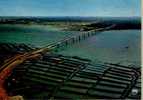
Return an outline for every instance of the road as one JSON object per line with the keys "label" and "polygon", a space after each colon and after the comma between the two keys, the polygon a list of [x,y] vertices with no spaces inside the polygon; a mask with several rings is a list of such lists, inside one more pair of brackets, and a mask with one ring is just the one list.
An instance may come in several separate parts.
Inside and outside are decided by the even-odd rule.
{"label": "road", "polygon": [[59,45],[62,44],[60,45],[64,45],[66,44],[67,46],[68,42],[72,41],[70,40],[78,41],[76,40],[80,41],[81,39],[85,39],[85,36],[87,39],[87,37],[95,35],[96,32],[99,31],[108,30],[110,28],[115,27],[113,26],[115,25],[104,28],[101,29],[97,29],[95,33],[95,30],[88,32],[82,33],[84,34],[79,34],[76,36],[70,37],[63,40],[56,42],[58,43],[48,45],[47,47],[41,48],[33,51],[27,52],[23,54],[20,54],[16,55],[13,57],[5,61],[5,62],[0,68],[0,91],[1,95],[0,93],[0,98],[8,98],[8,96],[5,91],[4,87],[4,83],[6,79],[11,73],[14,68],[22,63],[27,60],[34,59],[36,59],[42,57],[42,54],[46,54],[45,53],[50,51],[56,48],[58,48]]}

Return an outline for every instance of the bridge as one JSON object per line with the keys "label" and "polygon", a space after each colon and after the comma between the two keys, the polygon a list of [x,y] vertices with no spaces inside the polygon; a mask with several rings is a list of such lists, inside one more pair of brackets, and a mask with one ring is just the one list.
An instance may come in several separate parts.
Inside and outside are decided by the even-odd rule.
{"label": "bridge", "polygon": [[74,44],[83,40],[94,35],[95,35],[100,32],[111,29],[111,28],[115,27],[115,24],[112,25],[104,28],[102,28],[96,29],[84,32],[78,33],[75,35],[71,37],[68,37],[59,41],[58,41],[55,43],[50,44],[46,47],[43,48],[45,49],[41,49],[39,50],[46,51],[46,49],[56,51],[59,49],[64,47],[65,46],[69,45]]}
{"label": "bridge", "polygon": [[32,59],[38,59],[43,56],[41,55],[47,53],[45,52],[50,52],[58,49],[64,46],[68,46],[67,45],[76,43],[82,40],[94,35],[98,32],[99,32],[110,29],[111,28],[115,26],[116,25],[112,25],[110,26],[105,28],[101,28],[99,29],[93,30],[86,32],[84,32],[80,34],[78,34],[75,36],[67,38],[52,44],[50,44],[47,46],[43,48],[38,49],[28,52],[27,52],[23,54],[19,54],[14,56],[14,57],[7,59],[4,63],[0,68],[0,90],[2,94],[0,96],[4,96],[4,98],[7,98],[8,97],[5,91],[4,86],[3,86],[6,79],[11,73],[14,68],[22,63],[27,60]]}

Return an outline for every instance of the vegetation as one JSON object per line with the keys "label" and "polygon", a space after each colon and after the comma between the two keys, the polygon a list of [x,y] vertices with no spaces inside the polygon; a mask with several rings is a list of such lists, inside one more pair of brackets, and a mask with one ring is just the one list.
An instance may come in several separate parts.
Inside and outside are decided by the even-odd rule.
{"label": "vegetation", "polygon": [[125,29],[141,29],[141,18],[94,18],[90,17],[88,18],[72,17],[57,17],[51,18],[43,17],[45,18],[33,17],[24,17],[20,18],[15,17],[5,18],[1,17],[3,18],[0,18],[0,24],[18,24],[35,25],[35,24],[42,25],[49,25],[62,28],[65,31],[86,31],[95,30],[100,28],[104,28],[112,25],[116,25],[110,29],[116,30]]}

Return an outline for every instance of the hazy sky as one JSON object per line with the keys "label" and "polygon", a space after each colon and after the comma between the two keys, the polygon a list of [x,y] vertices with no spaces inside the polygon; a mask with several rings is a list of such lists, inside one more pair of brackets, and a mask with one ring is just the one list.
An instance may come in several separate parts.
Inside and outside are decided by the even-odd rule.
{"label": "hazy sky", "polygon": [[0,16],[140,16],[140,0],[0,0]]}

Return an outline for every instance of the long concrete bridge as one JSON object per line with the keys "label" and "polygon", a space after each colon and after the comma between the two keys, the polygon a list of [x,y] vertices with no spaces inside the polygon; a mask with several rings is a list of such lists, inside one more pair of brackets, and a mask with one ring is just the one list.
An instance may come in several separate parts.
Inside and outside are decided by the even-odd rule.
{"label": "long concrete bridge", "polygon": [[5,64],[2,64],[4,65],[0,67],[0,72],[7,66],[15,61],[21,59],[19,58],[23,58],[23,60],[25,59],[26,61],[26,58],[31,58],[32,56],[32,58],[36,56],[36,57],[40,54],[42,53],[43,54],[47,52],[49,52],[57,50],[63,47],[71,44],[76,44],[74,43],[80,42],[80,41],[85,39],[96,34],[98,33],[96,32],[102,32],[100,31],[108,30],[114,27],[116,25],[113,25],[103,28],[93,30],[80,33],[77,33],[77,35],[63,39],[55,43],[49,44],[48,46],[34,50],[35,51],[31,51],[20,55],[16,55],[16,56],[6,60]]}
{"label": "long concrete bridge", "polygon": [[4,83],[6,79],[11,73],[14,68],[19,65],[25,61],[29,59],[35,59],[43,56],[41,55],[44,54],[49,51],[53,51],[58,49],[62,47],[67,45],[76,43],[82,40],[94,35],[98,32],[105,30],[107,30],[115,26],[113,25],[105,28],[102,28],[86,32],[80,33],[82,34],[77,34],[76,36],[70,37],[57,42],[49,45],[46,47],[38,49],[33,51],[27,52],[23,54],[15,55],[15,56],[11,58],[6,60],[2,66],[0,68],[0,91],[2,94],[1,93],[0,97],[3,96],[5,96],[1,98],[7,98],[7,95],[4,88]]}
{"label": "long concrete bridge", "polygon": [[[140,71],[138,71],[138,69],[128,67],[115,64],[107,64],[101,65],[103,64],[91,64],[71,58],[70,59],[63,56],[54,57],[48,56],[49,55],[43,57],[43,60],[38,60],[38,62],[23,62],[30,59],[35,59],[41,57],[43,53],[50,52],[60,48],[64,46],[76,43],[82,40],[94,35],[98,32],[105,30],[107,30],[112,27],[107,27],[107,28],[95,30],[88,32],[84,32],[75,36],[67,38],[58,42],[51,44],[46,47],[38,49],[28,52],[21,54],[16,55],[6,61],[5,62],[0,68],[0,93],[3,92],[2,96],[8,96],[6,93],[4,86],[3,86],[6,78],[10,75],[14,68],[16,67],[17,71],[16,73],[21,79],[38,84],[39,84],[44,87],[38,87],[44,89],[50,94],[48,98],[74,98],[74,96],[78,97],[89,98],[130,98],[135,97],[133,96],[131,91],[136,85],[136,91],[137,89],[139,96],[140,94]],[[19,70],[23,69],[26,68],[26,74],[22,74],[25,76],[21,77],[17,74]],[[24,89],[28,88],[31,90],[26,90],[25,89],[26,93],[33,89],[28,83],[28,87],[24,87]],[[48,90],[50,86],[51,90]],[[7,97],[3,97],[4,99]],[[21,67],[17,66],[20,65]],[[22,73],[21,71],[19,73]],[[20,64],[25,64],[23,65]]]}
{"label": "long concrete bridge", "polygon": [[50,44],[46,47],[44,47],[45,51],[47,47],[48,51],[49,49],[55,51],[57,51],[59,49],[69,45],[74,44],[78,42],[80,42],[80,41],[92,36],[98,34],[96,33],[100,32],[111,29],[111,28],[115,27],[115,24],[112,25],[104,28],[102,28],[96,29],[84,32],[78,33],[77,34],[77,35],[70,37],[68,37],[59,41],[55,43]]}

